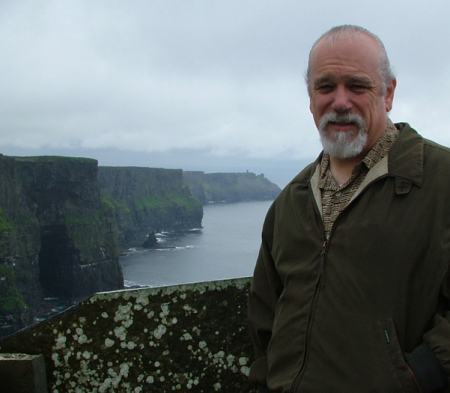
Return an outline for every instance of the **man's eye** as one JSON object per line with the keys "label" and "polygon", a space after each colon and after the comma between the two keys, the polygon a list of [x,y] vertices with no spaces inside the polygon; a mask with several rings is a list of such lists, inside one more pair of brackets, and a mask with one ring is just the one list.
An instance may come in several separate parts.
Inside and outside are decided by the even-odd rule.
{"label": "man's eye", "polygon": [[317,89],[320,91],[331,91],[334,87],[331,85],[321,85],[320,87],[319,85]]}
{"label": "man's eye", "polygon": [[363,91],[367,89],[367,86],[363,85],[352,85],[350,88],[355,91]]}

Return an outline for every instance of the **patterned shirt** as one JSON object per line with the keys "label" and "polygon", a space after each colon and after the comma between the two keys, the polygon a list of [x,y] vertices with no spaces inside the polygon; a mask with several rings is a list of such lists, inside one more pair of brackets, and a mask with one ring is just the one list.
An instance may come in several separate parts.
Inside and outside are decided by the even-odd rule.
{"label": "patterned shirt", "polygon": [[330,156],[326,153],[322,156],[320,177],[318,182],[318,186],[321,191],[322,197],[322,213],[326,236],[328,238],[334,223],[339,215],[345,208],[362,183],[370,169],[376,165],[380,160],[386,156],[399,134],[399,132],[389,118],[388,120],[385,132],[372,147],[362,161],[357,164],[353,170],[350,179],[345,183],[339,186],[335,181],[330,169]]}

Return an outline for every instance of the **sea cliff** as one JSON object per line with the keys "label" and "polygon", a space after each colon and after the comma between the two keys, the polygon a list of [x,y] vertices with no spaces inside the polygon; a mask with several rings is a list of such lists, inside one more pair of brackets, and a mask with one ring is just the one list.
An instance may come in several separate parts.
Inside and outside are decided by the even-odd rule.
{"label": "sea cliff", "polygon": [[183,171],[179,169],[146,168],[138,167],[99,167],[98,176],[102,199],[112,210],[118,236],[119,245],[121,249],[145,245],[150,236],[150,241],[154,232],[169,231],[178,231],[201,227],[203,215],[203,209],[201,204],[191,193],[190,189],[183,179]]}
{"label": "sea cliff", "polygon": [[205,173],[201,171],[185,171],[183,175],[185,180],[189,185],[194,196],[199,199],[202,204],[226,202],[237,202],[253,200],[274,200],[282,190],[277,185],[269,181],[263,174],[257,175],[251,172],[237,173]]}
{"label": "sea cliff", "polygon": [[113,218],[109,207],[101,201],[97,178],[97,160],[61,157],[8,157],[0,155],[0,246],[0,337],[31,324],[42,303],[44,296],[56,297],[70,301],[77,301],[96,292],[123,288],[123,276],[119,261],[119,251]]}

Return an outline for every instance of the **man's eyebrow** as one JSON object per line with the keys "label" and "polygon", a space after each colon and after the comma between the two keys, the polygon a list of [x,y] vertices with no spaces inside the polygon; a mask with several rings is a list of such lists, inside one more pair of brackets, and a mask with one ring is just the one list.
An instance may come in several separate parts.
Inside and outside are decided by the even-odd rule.
{"label": "man's eyebrow", "polygon": [[324,83],[330,82],[334,81],[335,77],[334,79],[331,75],[326,75],[321,77],[320,77],[314,80],[314,84],[313,82],[314,87],[315,87]]}
{"label": "man's eyebrow", "polygon": [[346,78],[345,78],[347,83],[349,83],[360,84],[369,86],[372,85],[372,81],[370,78],[354,76],[350,76]]}
{"label": "man's eyebrow", "polygon": [[[361,84],[367,86],[371,86],[373,83],[371,79],[366,77],[352,76],[348,76],[344,78],[346,83],[359,84]],[[313,86],[315,87],[319,86],[325,83],[335,83],[335,77],[331,75],[325,75],[321,77],[320,77],[315,80],[314,79]]]}

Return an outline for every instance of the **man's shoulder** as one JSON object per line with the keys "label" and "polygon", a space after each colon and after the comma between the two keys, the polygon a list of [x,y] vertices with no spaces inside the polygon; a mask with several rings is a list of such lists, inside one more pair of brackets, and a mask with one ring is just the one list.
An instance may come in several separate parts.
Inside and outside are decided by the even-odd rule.
{"label": "man's shoulder", "polygon": [[407,123],[396,123],[395,126],[399,129],[401,133],[405,132],[409,134],[414,134],[423,144],[425,148],[425,154],[442,154],[443,157],[449,158],[450,151],[450,147],[446,146],[424,137]]}
{"label": "man's shoulder", "polygon": [[406,123],[397,123],[396,126],[400,131],[400,135],[397,141],[393,146],[390,152],[389,171],[392,175],[397,175],[404,178],[414,178],[421,185],[423,178],[432,179],[442,182],[442,178],[446,177],[450,169],[450,148],[423,137],[415,130]]}

